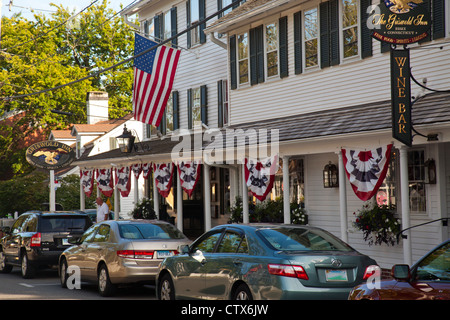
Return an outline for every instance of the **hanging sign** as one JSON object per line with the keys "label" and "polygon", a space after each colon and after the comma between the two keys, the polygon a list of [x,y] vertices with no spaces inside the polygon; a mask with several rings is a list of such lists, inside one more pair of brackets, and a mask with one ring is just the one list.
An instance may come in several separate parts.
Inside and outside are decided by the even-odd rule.
{"label": "hanging sign", "polygon": [[26,158],[29,163],[34,166],[40,168],[44,169],[53,170],[59,169],[65,167],[69,165],[74,161],[75,157],[75,152],[70,146],[56,141],[48,140],[40,142],[34,144],[29,147],[26,152]]}
{"label": "hanging sign", "polygon": [[369,16],[367,23],[368,28],[373,30],[372,36],[376,39],[380,41],[392,44],[408,44],[417,42],[427,37],[431,24],[431,17],[424,4],[424,0],[382,0],[380,4],[376,6],[372,6],[372,15]]}
{"label": "hanging sign", "polygon": [[391,50],[391,93],[392,115],[392,134],[394,138],[408,146],[412,146],[411,103],[410,66],[410,60],[409,49],[403,50]]}

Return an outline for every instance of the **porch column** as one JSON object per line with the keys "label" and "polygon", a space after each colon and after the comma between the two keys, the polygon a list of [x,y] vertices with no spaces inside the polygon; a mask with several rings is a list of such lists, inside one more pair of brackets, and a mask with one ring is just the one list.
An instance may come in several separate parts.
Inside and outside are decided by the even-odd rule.
{"label": "porch column", "polygon": [[159,219],[159,199],[157,187],[155,177],[154,179],[154,174],[153,172],[151,177],[153,182],[153,195],[154,209],[157,219]]}
{"label": "porch column", "polygon": [[139,189],[138,182],[139,178],[137,178],[132,170],[131,170],[130,174],[133,175],[134,179],[134,206],[136,207],[138,205],[139,201]]}
{"label": "porch column", "polygon": [[85,210],[85,195],[83,187],[82,181],[80,178],[80,210],[83,211]]}
{"label": "porch column", "polygon": [[[410,219],[409,196],[408,159],[408,150],[406,146],[400,146],[400,178],[401,200],[401,217],[402,229],[410,228]],[[407,238],[403,240],[403,245],[404,263],[411,266],[412,264],[411,235],[410,230],[403,233]]]}
{"label": "porch column", "polygon": [[341,152],[338,152],[339,174],[339,192],[340,214],[341,240],[348,243],[348,235],[347,230],[348,230],[347,207],[346,181],[346,176],[345,171],[342,154]]}
{"label": "porch column", "polygon": [[114,220],[119,220],[120,208],[120,192],[117,185],[114,188]]}
{"label": "porch column", "polygon": [[243,223],[249,223],[249,211],[248,200],[249,202],[248,193],[248,188],[246,183],[245,174],[245,160],[241,167],[242,171],[242,196],[243,216]]}
{"label": "porch column", "polygon": [[183,192],[180,179],[179,176],[178,170],[175,170],[177,175],[177,227],[182,233],[183,231]]}
{"label": "porch column", "polygon": [[205,231],[209,231],[211,228],[211,193],[210,172],[210,166],[205,163],[203,165],[204,187],[204,203],[205,225]]}
{"label": "porch column", "polygon": [[289,224],[291,223],[290,214],[290,202],[289,193],[290,189],[289,170],[289,158],[288,156],[284,156],[282,157],[283,165],[282,170],[283,176],[283,204],[284,218],[284,222],[285,224]]}

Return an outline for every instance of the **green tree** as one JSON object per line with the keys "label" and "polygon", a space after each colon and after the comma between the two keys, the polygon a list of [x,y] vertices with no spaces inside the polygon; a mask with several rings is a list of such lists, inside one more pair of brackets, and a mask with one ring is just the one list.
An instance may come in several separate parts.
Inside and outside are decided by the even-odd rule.
{"label": "green tree", "polygon": [[[64,87],[40,94],[30,95],[36,92],[60,86],[86,77],[105,68],[112,66],[132,56],[134,45],[134,34],[131,29],[115,11],[107,8],[108,1],[104,0],[99,4],[94,5],[78,15],[59,5],[54,5],[57,10],[49,18],[42,14],[35,14],[35,21],[29,21],[18,15],[9,18],[3,17],[0,58],[0,116],[13,112],[24,111],[24,115],[12,125],[8,123],[0,124],[0,180],[11,178],[6,172],[12,172],[16,175],[28,174],[32,168],[23,159],[24,147],[20,147],[21,143],[31,137],[38,129],[42,137],[47,137],[52,129],[66,128],[73,123],[86,123],[86,92],[91,91],[107,91],[109,95],[110,119],[120,117],[131,112],[131,95],[133,78],[131,62]],[[71,113],[69,116],[52,113],[53,109]],[[25,95],[19,98],[9,98]]]}

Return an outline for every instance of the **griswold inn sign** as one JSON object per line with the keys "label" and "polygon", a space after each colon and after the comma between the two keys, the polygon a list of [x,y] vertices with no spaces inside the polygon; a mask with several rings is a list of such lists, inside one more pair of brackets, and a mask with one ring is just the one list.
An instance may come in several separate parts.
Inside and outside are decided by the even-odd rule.
{"label": "griswold inn sign", "polygon": [[[410,59],[409,50],[406,45],[420,41],[427,37],[431,24],[431,19],[424,2],[430,0],[384,0],[378,5],[370,6],[368,9],[369,17],[367,21],[368,28],[373,30],[372,37],[382,42],[391,44],[391,93],[392,115],[392,127],[393,137],[408,146],[412,145],[411,101],[410,76]],[[396,45],[403,45],[404,49],[397,49]]]}

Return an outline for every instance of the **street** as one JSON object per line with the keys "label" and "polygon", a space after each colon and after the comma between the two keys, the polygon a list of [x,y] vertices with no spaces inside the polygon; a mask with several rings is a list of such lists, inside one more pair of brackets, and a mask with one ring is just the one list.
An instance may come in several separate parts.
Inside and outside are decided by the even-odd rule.
{"label": "street", "polygon": [[113,297],[105,298],[100,296],[97,291],[97,286],[94,284],[82,282],[81,286],[81,290],[71,290],[62,288],[59,279],[57,269],[48,269],[38,272],[34,279],[23,279],[18,268],[14,268],[10,274],[0,274],[0,300],[80,300],[155,300],[155,287],[150,285],[142,286],[134,286],[119,288]]}

